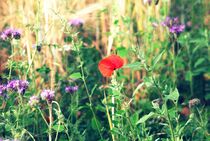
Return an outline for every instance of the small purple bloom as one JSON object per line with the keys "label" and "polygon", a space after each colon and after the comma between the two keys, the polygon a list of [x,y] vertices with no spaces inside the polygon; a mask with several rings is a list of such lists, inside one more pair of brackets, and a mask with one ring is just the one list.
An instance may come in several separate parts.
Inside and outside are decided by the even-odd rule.
{"label": "small purple bloom", "polygon": [[21,34],[20,30],[16,29],[8,28],[6,29],[2,32],[0,36],[2,40],[3,39],[4,40],[13,38],[16,39],[20,39],[21,35]]}
{"label": "small purple bloom", "polygon": [[170,26],[171,24],[171,18],[167,16],[163,22],[161,22],[161,25],[164,26]]}
{"label": "small purple bloom", "polygon": [[67,86],[65,89],[66,93],[73,93],[77,91],[78,90],[78,86]]}
{"label": "small purple bloom", "polygon": [[35,96],[31,96],[29,102],[28,102],[31,107],[32,105],[32,107],[38,104],[39,102],[39,97],[34,95]]}
{"label": "small purple bloom", "polygon": [[6,40],[7,39],[7,35],[6,34],[2,32],[0,35],[0,37],[2,40]]}
{"label": "small purple bloom", "polygon": [[6,85],[0,85],[0,96],[4,97],[5,99],[7,97],[6,92],[7,88]]}
{"label": "small purple bloom", "polygon": [[185,25],[175,25],[171,27],[170,26],[169,31],[172,33],[180,33],[184,31],[185,27]]}
{"label": "small purple bloom", "polygon": [[68,20],[70,21],[68,22],[71,26],[75,27],[79,27],[83,25],[84,24],[84,20],[79,18],[75,18],[75,19]]}
{"label": "small purple bloom", "polygon": [[183,24],[179,24],[179,20],[176,16],[175,18],[166,17],[166,19],[161,23],[163,27],[164,26],[169,28],[169,32],[172,33],[176,33],[177,34],[183,32],[185,28],[185,25]]}
{"label": "small purple bloom", "polygon": [[13,34],[14,39],[20,39],[21,35],[20,31],[16,30],[15,31],[14,29]]}
{"label": "small purple bloom", "polygon": [[12,37],[13,33],[13,29],[12,28],[8,28],[3,31],[3,32],[8,38]]}
{"label": "small purple bloom", "polygon": [[43,100],[47,100],[48,102],[52,102],[52,100],[53,100],[55,96],[55,92],[51,90],[47,89],[48,90],[43,90],[41,93],[41,97]]}
{"label": "small purple bloom", "polygon": [[20,94],[24,94],[26,89],[28,88],[29,84],[29,82],[25,80],[13,80],[9,81],[9,83],[7,84],[7,88],[8,90],[12,90],[18,92]]}

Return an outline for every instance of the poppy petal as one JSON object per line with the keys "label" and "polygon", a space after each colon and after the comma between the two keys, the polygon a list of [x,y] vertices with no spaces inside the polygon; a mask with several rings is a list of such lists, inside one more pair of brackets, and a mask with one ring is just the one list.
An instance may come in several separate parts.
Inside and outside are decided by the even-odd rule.
{"label": "poppy petal", "polygon": [[115,69],[118,69],[122,67],[124,63],[123,59],[120,57],[116,55],[112,55],[106,58],[111,61],[111,62],[114,66]]}
{"label": "poppy petal", "polygon": [[101,60],[99,63],[98,67],[101,73],[104,77],[110,77],[115,69],[115,67],[109,59],[105,58],[106,59]]}

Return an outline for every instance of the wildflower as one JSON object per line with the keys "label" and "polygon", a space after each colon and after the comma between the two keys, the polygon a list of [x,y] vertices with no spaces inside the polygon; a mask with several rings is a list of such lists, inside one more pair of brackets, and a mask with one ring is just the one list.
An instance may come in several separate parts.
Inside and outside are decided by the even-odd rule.
{"label": "wildflower", "polygon": [[14,31],[13,32],[13,38],[16,39],[20,39],[21,35],[20,31],[16,30]]}
{"label": "wildflower", "polygon": [[65,89],[66,93],[73,93],[77,91],[78,90],[78,86],[67,86]]}
{"label": "wildflower", "polygon": [[4,97],[5,99],[7,97],[6,92],[7,88],[6,85],[0,85],[0,96]]}
{"label": "wildflower", "polygon": [[186,106],[182,108],[181,113],[183,115],[186,117],[190,115],[190,111],[188,107]]}
{"label": "wildflower", "polygon": [[41,93],[41,98],[44,100],[46,100],[51,103],[55,96],[54,92],[55,94],[55,92],[51,90],[47,89],[45,91],[44,89]]}
{"label": "wildflower", "polygon": [[25,80],[11,80],[7,85],[7,89],[15,91],[19,93],[20,94],[24,94],[29,85],[29,82]]}
{"label": "wildflower", "polygon": [[176,33],[177,34],[183,32],[185,28],[185,25],[183,24],[179,24],[179,20],[176,16],[176,18],[165,17],[167,18],[162,22],[162,26],[168,27],[169,28],[169,32],[172,33]]}
{"label": "wildflower", "polygon": [[2,32],[0,36],[2,40],[10,39],[14,38],[15,39],[20,39],[21,35],[21,34],[20,30],[16,29],[8,28],[6,29]]}
{"label": "wildflower", "polygon": [[38,104],[39,102],[39,97],[37,96],[31,96],[29,102],[28,102],[30,106],[34,106]]}
{"label": "wildflower", "polygon": [[197,98],[195,98],[189,101],[189,108],[191,108],[200,104],[200,100]]}
{"label": "wildflower", "polygon": [[80,27],[84,24],[84,20],[83,20],[79,18],[75,18],[75,19],[68,20],[70,21],[67,23],[71,24],[69,25],[75,27]]}
{"label": "wildflower", "polygon": [[100,71],[104,77],[110,77],[114,71],[114,70],[118,69],[122,67],[124,63],[122,58],[116,55],[110,55],[110,56],[103,59],[99,62],[98,67]]}

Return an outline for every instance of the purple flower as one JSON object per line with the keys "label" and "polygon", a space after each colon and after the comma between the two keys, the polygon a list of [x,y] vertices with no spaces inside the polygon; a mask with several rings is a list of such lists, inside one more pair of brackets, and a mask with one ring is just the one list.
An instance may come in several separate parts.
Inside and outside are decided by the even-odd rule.
{"label": "purple flower", "polygon": [[67,86],[65,89],[66,93],[73,93],[77,91],[78,90],[78,86]]}
{"label": "purple flower", "polygon": [[180,33],[184,31],[185,27],[185,25],[175,25],[171,27],[170,26],[169,31],[172,33]]}
{"label": "purple flower", "polygon": [[6,85],[0,85],[0,96],[4,97],[5,99],[7,97],[6,92],[7,88]]}
{"label": "purple flower", "polygon": [[14,32],[13,30],[13,35],[14,39],[20,39],[21,35],[20,31],[19,30],[15,30]]}
{"label": "purple flower", "polygon": [[29,82],[25,80],[13,80],[9,81],[9,83],[7,84],[7,88],[8,90],[12,90],[18,92],[20,94],[24,94],[26,89],[28,88],[29,84]]}
{"label": "purple flower", "polygon": [[53,100],[55,96],[55,92],[51,90],[47,89],[45,91],[44,89],[41,93],[41,97],[43,100],[47,100],[48,102],[52,102],[52,100]]}
{"label": "purple flower", "polygon": [[39,97],[34,95],[35,96],[31,96],[29,102],[28,102],[31,107],[32,105],[32,107],[38,104],[39,102]]}
{"label": "purple flower", "polygon": [[0,37],[2,40],[6,40],[7,39],[7,35],[6,34],[2,32],[0,35]]}
{"label": "purple flower", "polygon": [[172,33],[176,33],[177,34],[183,32],[185,28],[185,25],[184,24],[180,24],[179,21],[180,20],[176,17],[174,18],[166,17],[166,19],[161,23],[163,27],[164,26],[169,28],[169,32]]}
{"label": "purple flower", "polygon": [[75,27],[79,27],[83,25],[84,24],[84,20],[79,18],[75,18],[75,19],[68,20],[70,21],[67,23],[71,24],[69,25]]}
{"label": "purple flower", "polygon": [[12,38],[16,39],[20,39],[21,35],[21,34],[20,30],[16,29],[8,28],[6,29],[2,32],[0,36],[2,40],[11,39]]}
{"label": "purple flower", "polygon": [[8,38],[12,37],[13,33],[13,29],[12,28],[8,28],[3,31],[3,32]]}

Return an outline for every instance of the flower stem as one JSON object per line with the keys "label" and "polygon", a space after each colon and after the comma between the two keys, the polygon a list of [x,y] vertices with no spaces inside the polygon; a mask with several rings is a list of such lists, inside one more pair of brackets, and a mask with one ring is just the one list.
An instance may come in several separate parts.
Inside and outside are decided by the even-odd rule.
{"label": "flower stem", "polygon": [[81,61],[80,62],[80,66],[82,78],[86,91],[87,95],[88,95],[89,105],[91,111],[93,115],[93,117],[95,121],[98,132],[101,138],[102,139],[103,139],[102,135],[100,131],[99,126],[97,121],[96,116],[93,109],[92,105],[91,96],[87,86],[84,74],[83,65]]}
{"label": "flower stem", "polygon": [[49,103],[48,101],[49,115],[49,127],[48,125],[49,130],[48,135],[49,141],[52,141],[52,103]]}
{"label": "flower stem", "polygon": [[[104,90],[105,105],[107,115],[110,128],[111,131],[113,127],[113,126],[110,114],[109,115],[109,110],[107,104],[107,98]],[[112,140],[115,141],[115,137],[114,137],[113,133],[111,133],[112,137]]]}

